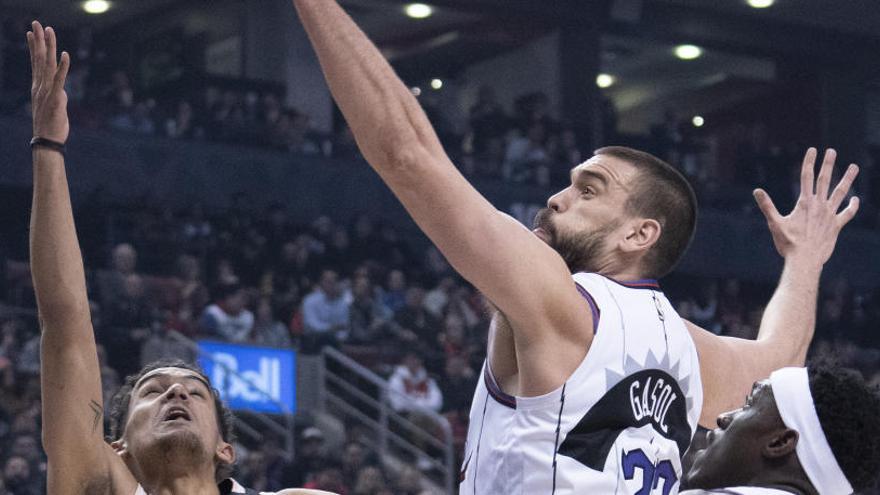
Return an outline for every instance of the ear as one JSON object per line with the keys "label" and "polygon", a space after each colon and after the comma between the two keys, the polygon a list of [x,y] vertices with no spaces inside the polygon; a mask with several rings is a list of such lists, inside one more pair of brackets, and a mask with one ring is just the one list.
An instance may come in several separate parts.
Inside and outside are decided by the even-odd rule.
{"label": "ear", "polygon": [[762,449],[762,454],[768,458],[781,458],[789,455],[795,452],[797,444],[799,439],[799,435],[797,431],[790,429],[784,429],[772,437],[770,441]]}
{"label": "ear", "polygon": [[638,218],[633,220],[628,231],[627,230],[626,236],[621,243],[621,248],[624,252],[633,253],[641,251],[647,252],[659,239],[662,229],[660,223],[654,219]]}
{"label": "ear", "polygon": [[224,441],[220,441],[217,446],[216,455],[217,459],[221,462],[227,465],[232,466],[235,461],[235,454],[234,447],[230,444]]}

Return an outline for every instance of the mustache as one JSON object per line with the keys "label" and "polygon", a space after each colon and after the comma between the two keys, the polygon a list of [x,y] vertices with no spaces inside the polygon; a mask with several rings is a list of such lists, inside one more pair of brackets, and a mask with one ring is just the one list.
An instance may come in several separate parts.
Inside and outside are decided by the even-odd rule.
{"label": "mustache", "polygon": [[551,219],[551,217],[555,212],[549,208],[542,208],[537,212],[533,221],[533,229],[542,229],[552,236],[555,235],[555,229]]}

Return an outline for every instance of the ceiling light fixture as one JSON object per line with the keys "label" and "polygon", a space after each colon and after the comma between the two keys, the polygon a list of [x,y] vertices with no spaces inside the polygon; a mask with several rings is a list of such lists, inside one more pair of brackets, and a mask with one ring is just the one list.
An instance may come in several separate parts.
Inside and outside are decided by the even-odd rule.
{"label": "ceiling light fixture", "polygon": [[596,83],[599,88],[607,88],[611,86],[616,82],[616,78],[609,74],[603,73],[599,73],[596,78]]}
{"label": "ceiling light fixture", "polygon": [[760,9],[767,8],[771,6],[775,3],[775,0],[747,0],[748,5],[753,8]]}
{"label": "ceiling light fixture", "polygon": [[84,11],[90,14],[102,14],[108,11],[111,5],[109,1],[105,0],[88,0],[83,3],[82,7]]}
{"label": "ceiling light fixture", "polygon": [[692,60],[698,58],[703,54],[703,49],[695,45],[687,44],[675,46],[674,52],[676,57],[683,60]]}
{"label": "ceiling light fixture", "polygon": [[705,121],[703,117],[698,115],[694,116],[692,120],[692,124],[696,127],[701,127],[704,125]]}
{"label": "ceiling light fixture", "polygon": [[433,14],[433,8],[427,4],[419,3],[413,3],[406,5],[404,10],[407,16],[416,19],[423,19],[429,17]]}
{"label": "ceiling light fixture", "polygon": [[435,90],[439,90],[443,87],[444,83],[441,79],[436,78],[431,81],[431,87]]}

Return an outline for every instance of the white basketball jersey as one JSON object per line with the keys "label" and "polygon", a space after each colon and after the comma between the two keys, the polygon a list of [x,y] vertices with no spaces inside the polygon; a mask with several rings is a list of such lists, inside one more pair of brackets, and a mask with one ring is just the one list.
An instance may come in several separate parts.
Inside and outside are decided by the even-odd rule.
{"label": "white basketball jersey", "polygon": [[585,359],[560,388],[539,397],[511,397],[500,390],[486,362],[472,405],[459,491],[463,495],[494,495],[677,494],[682,470],[680,459],[687,448],[697,427],[702,405],[702,387],[696,348],[683,322],[653,280],[621,283],[596,274],[580,273],[572,276],[593,314],[595,336]]}
{"label": "white basketball jersey", "polygon": [[705,490],[689,490],[680,492],[680,495],[792,495],[792,492],[769,488],[755,487],[735,487],[733,488],[722,488],[703,491]]}

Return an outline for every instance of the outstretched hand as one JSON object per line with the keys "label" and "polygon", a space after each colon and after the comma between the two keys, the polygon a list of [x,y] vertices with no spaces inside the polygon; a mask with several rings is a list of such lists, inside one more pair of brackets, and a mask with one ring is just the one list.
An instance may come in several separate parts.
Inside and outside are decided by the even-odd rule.
{"label": "outstretched hand", "polygon": [[827,262],[833,252],[839,233],[844,226],[853,219],[859,207],[859,198],[852,197],[844,211],[838,212],[859,171],[858,165],[850,164],[845,173],[829,196],[829,190],[837,153],[832,148],[826,151],[818,177],[814,179],[814,167],[818,151],[814,148],[808,148],[802,164],[800,194],[793,210],[786,216],[781,216],[767,192],[762,189],[755,189],[754,195],[758,205],[767,220],[777,251],[785,258],[796,256],[806,258],[820,266]]}
{"label": "outstretched hand", "polygon": [[34,136],[62,143],[66,142],[69,132],[69,124],[67,112],[67,97],[64,87],[70,64],[70,58],[68,52],[62,52],[59,60],[56,54],[56,35],[51,26],[45,29],[36,20],[32,24],[32,30],[26,34],[31,59],[32,77],[32,86],[31,90]]}

